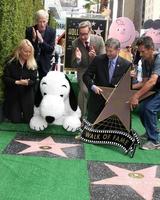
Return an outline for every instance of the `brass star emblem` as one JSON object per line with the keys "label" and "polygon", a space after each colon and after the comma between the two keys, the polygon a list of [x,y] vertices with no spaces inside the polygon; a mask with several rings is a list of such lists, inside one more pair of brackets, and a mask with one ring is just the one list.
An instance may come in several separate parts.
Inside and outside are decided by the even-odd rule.
{"label": "brass star emblem", "polygon": [[[126,129],[126,130],[130,132],[131,126],[131,117],[129,101],[130,97],[137,92],[137,90],[133,90],[131,89],[131,85],[130,68],[115,87],[116,88],[103,87],[99,87],[103,90],[102,95],[106,101],[105,106],[102,111],[99,115],[95,121],[93,125],[97,124],[102,121],[110,117],[111,116],[117,116],[122,123]],[[140,100],[142,100],[153,94],[154,92],[151,91],[142,96]]]}

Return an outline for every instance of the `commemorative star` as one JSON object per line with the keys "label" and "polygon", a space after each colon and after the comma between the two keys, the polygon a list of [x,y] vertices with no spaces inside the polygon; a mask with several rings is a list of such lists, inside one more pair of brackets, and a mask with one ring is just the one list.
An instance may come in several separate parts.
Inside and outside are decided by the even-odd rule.
{"label": "commemorative star", "polygon": [[92,25],[93,26],[97,25],[96,24],[93,20]]}
{"label": "commemorative star", "polygon": [[132,188],[140,195],[146,200],[152,200],[153,196],[154,187],[160,187],[160,178],[156,178],[156,176],[157,166],[154,166],[139,170],[135,171],[132,171],[115,166],[107,164],[105,164],[105,166],[112,170],[117,176],[111,177],[113,178],[108,178],[101,180],[93,182],[92,183],[92,184],[99,185],[122,185],[129,186]]}
{"label": "commemorative star", "polygon": [[61,150],[64,148],[71,147],[80,146],[80,144],[75,144],[59,143],[55,142],[52,137],[51,138],[50,136],[40,141],[32,141],[16,140],[16,141],[20,143],[28,145],[29,147],[22,151],[18,152],[18,154],[24,154],[33,152],[37,152],[44,151],[49,152],[54,154],[59,155],[63,157],[67,157],[67,155]]}
{"label": "commemorative star", "polygon": [[101,36],[101,32],[102,32],[104,31],[99,28],[99,27],[95,30],[94,30],[96,34],[97,35]]}
{"label": "commemorative star", "polygon": [[[99,87],[103,90],[102,95],[106,101],[105,106],[100,114],[97,118],[93,125],[97,124],[102,121],[106,119],[111,116],[117,116],[127,130],[130,132],[131,124],[131,118],[130,109],[129,100],[132,95],[138,91],[136,90],[132,90],[131,87],[130,69],[129,69],[119,82],[117,86],[115,88],[101,87]],[[149,92],[145,94],[140,100],[142,100],[147,97],[153,94],[155,92]]]}

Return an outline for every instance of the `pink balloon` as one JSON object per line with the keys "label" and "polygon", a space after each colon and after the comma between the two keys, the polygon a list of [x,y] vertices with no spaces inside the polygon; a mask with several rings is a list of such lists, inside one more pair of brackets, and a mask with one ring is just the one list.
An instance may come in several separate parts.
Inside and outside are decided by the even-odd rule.
{"label": "pink balloon", "polygon": [[159,49],[160,47],[160,29],[156,29],[150,28],[150,30],[149,28],[145,34],[146,36],[150,36],[152,39],[154,43],[156,49]]}
{"label": "pink balloon", "polygon": [[135,38],[137,34],[133,23],[129,18],[125,17],[121,17],[117,18],[115,21],[114,20],[110,26],[109,31],[109,37],[107,38],[115,38],[119,40],[121,44],[121,48],[125,48],[127,46],[131,45],[135,39]]}

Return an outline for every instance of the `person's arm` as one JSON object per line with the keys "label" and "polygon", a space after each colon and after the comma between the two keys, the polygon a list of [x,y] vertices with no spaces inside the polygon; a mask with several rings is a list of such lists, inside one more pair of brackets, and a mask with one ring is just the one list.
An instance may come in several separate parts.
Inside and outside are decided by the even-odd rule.
{"label": "person's arm", "polygon": [[97,86],[96,86],[94,82],[94,78],[96,74],[96,69],[98,65],[97,64],[97,59],[95,56],[95,58],[91,63],[86,71],[83,76],[83,81],[90,92],[90,90],[91,90],[95,92],[97,94],[101,94],[102,90]]}
{"label": "person's arm", "polygon": [[[158,78],[160,75],[160,55],[158,55],[160,54],[156,55],[154,62],[154,66],[152,68],[152,72],[151,76],[148,80],[145,78],[143,78],[143,80],[141,84],[142,84],[140,90],[135,93],[131,98],[130,101],[130,105],[131,109],[132,109],[138,105],[139,101],[140,98],[149,91],[153,89],[156,85],[158,80]],[[143,66],[147,66],[145,64],[145,62],[144,60],[142,64],[142,68],[143,76],[147,75],[146,74],[146,68]]]}
{"label": "person's arm", "polygon": [[[10,62],[12,63],[7,63],[4,68],[3,74],[3,78],[2,76],[4,82],[7,87],[15,87],[16,85],[16,83],[17,79],[13,78],[11,71],[12,65],[14,63]],[[15,65],[15,69],[16,71],[16,67]]]}
{"label": "person's arm", "polygon": [[148,80],[148,78],[144,78],[143,77],[142,82],[140,82],[132,84],[132,89],[139,89],[143,87],[144,85]]}
{"label": "person's arm", "polygon": [[33,42],[32,37],[32,31],[31,27],[27,27],[25,31],[25,38],[29,40],[31,43]]}
{"label": "person's arm", "polygon": [[72,47],[72,51],[71,62],[71,66],[74,67],[79,67],[79,64],[80,66],[82,59],[81,61],[82,55],[82,54],[80,50],[77,45],[77,38],[74,42],[73,40]]}
{"label": "person's arm", "polygon": [[25,38],[29,40],[32,44],[35,50],[38,48],[38,40],[36,34],[35,26],[31,27],[27,27],[25,33]]}
{"label": "person's arm", "polygon": [[93,78],[94,78],[96,71],[96,57],[91,63],[85,72],[83,76],[83,81],[88,89],[91,90],[92,85],[95,85]]}
{"label": "person's arm", "polygon": [[36,84],[37,76],[37,70],[30,70],[30,74],[28,82],[28,86],[32,86],[31,87],[35,85]]}
{"label": "person's arm", "polygon": [[55,44],[56,32],[55,30],[51,29],[47,30],[49,31],[48,35],[48,39],[49,38],[47,42],[45,39],[44,37],[44,39],[40,41],[39,45],[40,45],[42,51],[49,53],[53,53]]}
{"label": "person's arm", "polygon": [[140,89],[132,96],[130,100],[130,105],[132,111],[134,107],[135,108],[139,103],[140,98],[149,91],[155,86],[158,79],[158,75],[156,74],[152,74],[150,78],[150,79],[145,82],[143,82],[143,84],[141,88],[142,89]]}
{"label": "person's arm", "polygon": [[33,87],[35,85],[37,77],[37,70],[26,69],[28,70],[27,77],[23,78],[19,79],[21,80],[16,80],[15,83],[17,85],[19,85],[27,87]]}

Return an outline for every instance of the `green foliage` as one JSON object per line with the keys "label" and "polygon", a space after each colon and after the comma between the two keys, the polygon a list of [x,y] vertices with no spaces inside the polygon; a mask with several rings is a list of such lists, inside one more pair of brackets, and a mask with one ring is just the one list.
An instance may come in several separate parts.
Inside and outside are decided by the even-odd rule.
{"label": "green foliage", "polygon": [[51,18],[50,18],[49,22],[49,26],[53,28],[56,28],[58,24],[58,23],[53,17]]}
{"label": "green foliage", "polygon": [[44,0],[32,0],[33,4],[33,13],[34,13],[38,10],[43,9],[43,6]]}
{"label": "green foliage", "polygon": [[0,102],[4,101],[3,100],[3,88],[2,79],[4,63],[5,62],[7,58],[15,48],[21,39],[22,40],[24,37],[26,27],[31,25],[35,22],[33,22],[34,13],[38,10],[42,8],[42,0],[24,0],[26,1],[20,0],[12,0],[14,1],[8,0],[1,0],[0,9]]}
{"label": "green foliage", "polygon": [[86,5],[85,3],[84,8],[88,11],[86,12],[90,12],[91,6],[94,5],[101,3],[100,2],[100,0],[84,0],[86,1]]}
{"label": "green foliage", "polygon": [[53,16],[53,14],[51,13],[49,13],[49,18],[48,25],[53,28],[56,28],[58,24],[58,23]]}

